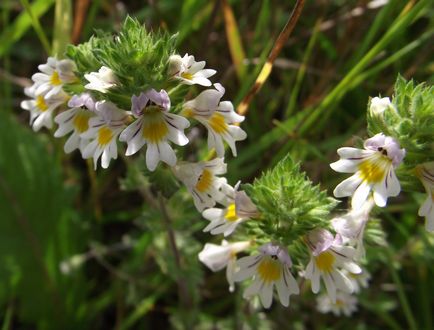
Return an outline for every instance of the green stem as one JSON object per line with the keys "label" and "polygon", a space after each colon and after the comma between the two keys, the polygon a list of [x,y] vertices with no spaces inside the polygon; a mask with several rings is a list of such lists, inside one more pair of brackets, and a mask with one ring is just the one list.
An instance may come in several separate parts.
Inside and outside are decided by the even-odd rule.
{"label": "green stem", "polygon": [[30,18],[34,29],[44,48],[46,52],[50,55],[51,53],[51,48],[47,37],[40,24],[39,19],[34,16],[30,5],[28,0],[21,0],[21,3],[25,9]]}
{"label": "green stem", "polygon": [[399,275],[395,268],[393,264],[394,262],[393,253],[389,247],[386,251],[388,262],[389,269],[393,280],[396,286],[399,299],[405,316],[409,325],[409,329],[414,330],[418,329],[414,316],[411,309]]}

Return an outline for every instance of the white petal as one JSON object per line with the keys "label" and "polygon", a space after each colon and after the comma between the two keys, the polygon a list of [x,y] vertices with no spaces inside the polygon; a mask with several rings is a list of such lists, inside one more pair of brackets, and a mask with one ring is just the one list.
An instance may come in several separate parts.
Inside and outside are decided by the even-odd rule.
{"label": "white petal", "polygon": [[273,282],[269,283],[264,283],[259,293],[260,299],[262,304],[264,308],[270,308],[271,304],[272,304],[273,292]]}
{"label": "white petal", "polygon": [[64,147],[64,149],[65,153],[69,153],[78,148],[79,146],[80,139],[79,135],[74,132],[68,139],[65,144]]}
{"label": "white petal", "polygon": [[202,212],[202,216],[206,219],[210,221],[217,219],[218,219],[224,215],[225,211],[225,210],[217,208],[209,208],[211,209],[206,209],[206,210]]}
{"label": "white petal", "polygon": [[362,208],[362,207],[366,201],[371,190],[371,189],[370,185],[365,182],[362,182],[356,190],[352,198],[352,208],[357,210],[358,209]]}
{"label": "white petal", "polygon": [[175,166],[176,164],[177,159],[176,155],[174,151],[168,143],[164,141],[163,141],[158,144],[160,155],[160,159],[164,162],[170,166]]}
{"label": "white petal", "polygon": [[284,274],[284,270],[282,267],[282,275],[280,279],[276,282],[276,287],[277,291],[280,301],[283,306],[288,307],[289,305],[289,299],[290,295],[289,288],[287,284],[285,284],[285,279],[283,278]]}
{"label": "white petal", "polygon": [[387,190],[388,196],[394,197],[399,195],[401,189],[399,181],[397,177],[396,176],[395,171],[391,168],[386,179],[387,185]]}
{"label": "white petal", "polygon": [[160,160],[160,155],[156,144],[152,143],[149,143],[147,148],[146,155],[146,164],[148,168],[150,171],[154,171],[156,168]]}
{"label": "white petal", "polygon": [[258,276],[244,292],[243,295],[244,298],[249,298],[259,293],[261,287],[262,281],[261,281]]}
{"label": "white petal", "polygon": [[337,186],[336,187],[333,192],[334,196],[338,198],[345,197],[353,195],[354,191],[355,191],[362,181],[362,180],[357,173],[356,174],[350,177],[343,181]]}
{"label": "white petal", "polygon": [[334,304],[336,301],[336,288],[335,284],[328,273],[323,273],[323,278],[327,291],[328,294],[330,298],[333,302]]}

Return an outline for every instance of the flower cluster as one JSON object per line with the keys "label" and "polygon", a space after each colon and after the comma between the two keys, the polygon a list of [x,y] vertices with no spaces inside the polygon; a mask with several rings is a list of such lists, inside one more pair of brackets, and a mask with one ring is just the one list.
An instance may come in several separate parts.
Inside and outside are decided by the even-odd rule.
{"label": "flower cluster", "polygon": [[[300,170],[299,166],[287,157],[274,168],[252,184],[241,187],[240,182],[232,186],[224,176],[228,170],[225,162],[226,146],[230,149],[233,157],[237,156],[236,142],[246,139],[247,133],[238,125],[244,121],[244,117],[236,113],[233,104],[224,98],[225,89],[221,84],[210,81],[217,71],[206,68],[206,61],[196,61],[193,55],[178,56],[169,45],[171,39],[157,42],[143,32],[138,22],[128,22],[124,25],[137,28],[130,36],[128,30],[120,32],[120,37],[104,39],[105,47],[112,50],[109,54],[119,51],[121,56],[99,60],[97,56],[111,56],[101,52],[77,54],[84,50],[78,46],[68,54],[69,59],[48,58],[47,63],[39,66],[39,72],[32,76],[33,85],[25,89],[25,93],[30,99],[23,101],[20,107],[30,112],[30,124],[36,132],[43,127],[51,129],[54,121],[58,126],[53,135],[58,138],[69,135],[64,144],[66,154],[78,149],[84,159],[92,158],[95,170],[100,162],[102,168],[108,168],[112,159],[117,159],[119,152],[124,152],[127,157],[143,152],[147,169],[152,173],[160,166],[168,167],[191,195],[196,208],[206,220],[202,230],[212,235],[223,235],[222,245],[206,243],[198,258],[213,272],[225,269],[230,292],[234,291],[236,282],[249,281],[242,296],[247,299],[257,295],[264,308],[271,308],[274,293],[283,306],[289,305],[291,295],[299,295],[300,288],[294,274],[298,273],[318,297],[318,311],[349,315],[356,310],[357,298],[353,295],[367,286],[368,272],[359,266],[365,255],[364,236],[374,206],[385,207],[389,198],[400,195],[401,186],[397,173],[406,161],[407,148],[397,135],[377,132],[364,141],[363,148],[344,147],[337,150],[340,159],[329,165],[337,172],[353,174],[334,188],[334,197],[351,197],[351,208],[343,214],[330,214],[338,202],[310,182]],[[426,218],[426,229],[434,232],[434,162],[412,163],[412,175],[418,178],[428,194],[419,211],[419,215]],[[188,145],[192,137],[186,130],[198,123],[206,130],[208,150],[215,151],[216,158],[195,162],[183,160],[181,147]],[[376,97],[371,100],[368,115],[374,121],[390,117],[393,121],[400,116],[400,107],[389,99]],[[124,68],[140,67],[139,63],[147,65],[146,74],[138,72],[123,73]],[[191,99],[193,85],[202,90]],[[125,56],[129,50],[137,56],[132,60]],[[125,63],[117,63],[113,58],[122,58]],[[119,147],[121,141],[126,148]]]}

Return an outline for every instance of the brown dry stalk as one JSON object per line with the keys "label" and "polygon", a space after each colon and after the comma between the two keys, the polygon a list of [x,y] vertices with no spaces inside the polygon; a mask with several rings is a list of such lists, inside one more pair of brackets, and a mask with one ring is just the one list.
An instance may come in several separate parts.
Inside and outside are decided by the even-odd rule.
{"label": "brown dry stalk", "polygon": [[89,6],[90,2],[89,0],[78,0],[75,4],[75,12],[73,26],[72,38],[72,42],[73,44],[77,44],[79,42],[82,30],[86,16],[87,10]]}
{"label": "brown dry stalk", "polygon": [[298,0],[295,5],[294,9],[289,18],[283,29],[279,35],[269,55],[267,60],[259,74],[254,84],[237,108],[237,112],[241,115],[243,115],[247,112],[249,104],[250,104],[254,96],[256,95],[270,75],[274,62],[280,53],[284,45],[288,39],[296,24],[301,14],[302,10],[304,6],[305,0]]}

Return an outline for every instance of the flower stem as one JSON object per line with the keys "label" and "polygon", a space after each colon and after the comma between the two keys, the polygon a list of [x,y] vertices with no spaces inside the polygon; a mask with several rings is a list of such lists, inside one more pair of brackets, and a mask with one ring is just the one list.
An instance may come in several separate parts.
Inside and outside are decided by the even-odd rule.
{"label": "flower stem", "polygon": [[394,262],[392,252],[389,247],[386,252],[388,260],[388,265],[394,282],[396,286],[399,299],[405,316],[409,325],[409,329],[413,330],[417,330],[418,328],[413,314],[403,287],[400,277],[393,264]]}
{"label": "flower stem", "polygon": [[[158,198],[159,205],[166,230],[168,235],[168,239],[169,245],[175,260],[175,264],[178,269],[178,274],[182,273],[181,257],[179,251],[177,247],[175,235],[172,226],[172,221],[168,213],[165,205],[166,201],[161,193],[159,193]],[[181,306],[188,308],[192,308],[192,302],[186,285],[186,281],[182,277],[182,275],[178,275],[177,281],[178,289],[178,293],[180,301]]]}

